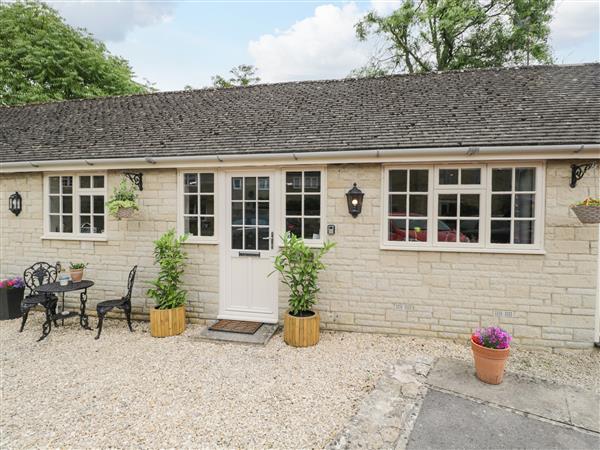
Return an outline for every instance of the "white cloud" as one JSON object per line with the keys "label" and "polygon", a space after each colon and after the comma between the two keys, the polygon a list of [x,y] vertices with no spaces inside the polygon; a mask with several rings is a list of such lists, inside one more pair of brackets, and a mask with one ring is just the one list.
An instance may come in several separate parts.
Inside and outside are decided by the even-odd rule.
{"label": "white cloud", "polygon": [[402,3],[402,0],[371,0],[371,8],[376,11],[380,15],[387,15],[399,8]]}
{"label": "white cloud", "polygon": [[551,24],[552,35],[557,44],[570,41],[581,40],[596,32],[600,32],[600,3],[596,0],[562,0],[556,7],[554,13],[554,18]]}
{"label": "white cloud", "polygon": [[143,27],[165,22],[171,19],[176,5],[171,2],[156,2],[134,1],[130,2],[100,1],[82,1],[68,2],[60,1],[48,1],[49,5],[60,12],[70,26],[85,28],[100,40],[116,42],[123,41],[128,33],[138,27]]}
{"label": "white cloud", "polygon": [[340,78],[346,76],[353,69],[364,65],[368,60],[370,52],[367,44],[359,42],[355,35],[354,26],[364,13],[353,2],[340,7],[330,4],[318,6],[312,16],[297,22],[286,30],[263,35],[258,40],[249,42],[248,49],[263,81],[270,82],[313,79]]}

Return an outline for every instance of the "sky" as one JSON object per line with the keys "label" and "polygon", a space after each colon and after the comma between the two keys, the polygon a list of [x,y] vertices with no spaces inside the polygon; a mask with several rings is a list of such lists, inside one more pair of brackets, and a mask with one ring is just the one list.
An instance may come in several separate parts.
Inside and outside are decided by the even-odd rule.
{"label": "sky", "polygon": [[[142,0],[70,1],[48,1],[73,26],[85,28],[106,44],[111,53],[126,58],[130,63],[138,80],[152,82],[158,90],[181,90],[188,84],[197,88],[211,85],[211,77],[217,74],[226,75],[231,68],[240,64],[255,65],[263,82],[295,81],[299,80],[343,78],[352,70],[365,64],[373,51],[373,44],[358,42],[354,33],[354,25],[367,11],[374,10],[385,15],[397,7],[401,0],[379,0],[344,2],[328,1],[241,1],[146,1]],[[551,44],[556,64],[564,64],[600,61],[600,2],[596,0],[556,0],[551,36]]]}

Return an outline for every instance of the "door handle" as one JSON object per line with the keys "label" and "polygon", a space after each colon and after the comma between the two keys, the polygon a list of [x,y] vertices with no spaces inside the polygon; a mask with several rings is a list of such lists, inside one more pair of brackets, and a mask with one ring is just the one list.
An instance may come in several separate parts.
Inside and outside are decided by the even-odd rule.
{"label": "door handle", "polygon": [[247,251],[239,251],[238,256],[256,257],[260,257],[261,256],[260,252],[256,251],[257,252]]}
{"label": "door handle", "polygon": [[270,242],[269,246],[271,250],[272,248],[273,250],[273,244],[274,234],[272,231],[269,236],[263,237],[260,239],[265,240],[269,240]]}

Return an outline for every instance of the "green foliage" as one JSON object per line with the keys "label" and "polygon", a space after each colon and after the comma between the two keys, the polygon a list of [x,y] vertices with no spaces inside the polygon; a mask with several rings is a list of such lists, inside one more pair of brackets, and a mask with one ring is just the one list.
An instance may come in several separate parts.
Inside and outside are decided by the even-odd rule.
{"label": "green foliage", "polygon": [[117,217],[117,214],[120,209],[131,208],[137,211],[139,208],[137,202],[137,195],[135,186],[131,183],[129,183],[124,179],[122,179],[119,185],[114,189],[111,197],[107,203],[108,211],[112,216]]}
{"label": "green foliage", "polygon": [[227,80],[223,77],[219,75],[212,77],[213,86],[219,88],[228,88],[236,86],[246,86],[257,83],[261,80],[256,74],[257,68],[251,65],[240,65],[230,70],[230,73],[234,76]]}
{"label": "green foliage", "polygon": [[596,207],[600,206],[600,198],[596,198],[588,197],[587,198],[580,202],[576,203],[576,206],[594,206]]}
{"label": "green foliage", "polygon": [[44,4],[36,1],[20,1],[13,3],[0,3],[0,104],[9,105],[115,95],[130,94],[148,92],[148,87],[132,81],[133,73],[126,60],[110,54],[104,45],[83,29],[76,29],[66,24],[56,11]]}
{"label": "green foliage", "polygon": [[86,263],[79,263],[81,262],[75,263],[71,262],[70,265],[70,269],[75,270],[79,270],[84,269],[88,266],[87,265]]}
{"label": "green foliage", "polygon": [[274,269],[282,275],[282,281],[290,288],[289,307],[291,315],[297,315],[303,312],[310,311],[317,299],[317,293],[321,290],[318,286],[318,273],[326,268],[321,261],[322,257],[336,245],[332,242],[328,242],[318,250],[309,248],[302,239],[291,233],[287,233],[282,237],[283,245],[275,260]]}
{"label": "green foliage", "polygon": [[[555,0],[404,0],[400,7],[388,16],[380,16],[374,11],[367,13],[355,26],[357,37],[363,41],[373,35],[384,39],[385,47],[374,59],[373,66],[377,75],[382,69],[387,73],[405,72],[416,73],[472,68],[481,68],[528,64],[531,60],[541,63],[552,63],[552,58],[548,40],[550,32],[549,24],[552,18],[551,13]],[[363,68],[363,73],[370,73]]]}
{"label": "green foliage", "polygon": [[149,296],[155,300],[158,309],[172,309],[186,304],[187,292],[181,288],[182,278],[184,271],[187,257],[182,248],[182,244],[187,240],[188,235],[177,237],[174,229],[170,229],[157,240],[155,242],[154,256],[155,264],[158,264],[160,268],[158,278],[150,282],[154,286],[147,291]]}

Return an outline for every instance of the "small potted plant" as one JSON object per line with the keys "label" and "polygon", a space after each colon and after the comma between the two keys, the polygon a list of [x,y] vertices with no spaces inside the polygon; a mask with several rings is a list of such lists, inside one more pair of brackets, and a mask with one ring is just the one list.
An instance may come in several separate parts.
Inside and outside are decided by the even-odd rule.
{"label": "small potted plant", "polygon": [[79,282],[83,279],[84,271],[87,265],[88,264],[79,262],[75,263],[71,262],[69,266],[70,270],[70,276],[72,281],[75,282]]}
{"label": "small potted plant", "polygon": [[20,306],[24,296],[25,284],[21,277],[11,277],[0,281],[0,320],[8,320],[18,318],[22,315]]}
{"label": "small potted plant", "polygon": [[154,286],[147,291],[148,295],[155,300],[156,305],[150,312],[151,335],[155,337],[165,337],[181,334],[185,329],[185,307],[187,292],[181,288],[183,274],[187,257],[181,246],[189,235],[177,237],[174,229],[170,229],[155,242],[154,257],[155,262],[160,268],[157,279],[150,282]]}
{"label": "small potted plant", "polygon": [[596,198],[587,197],[583,201],[571,206],[571,208],[581,222],[588,224],[593,224],[600,223],[600,199]]}
{"label": "small potted plant", "polygon": [[503,377],[505,364],[510,352],[510,343],[512,338],[508,332],[498,327],[493,326],[486,328],[479,328],[471,335],[471,344],[474,360],[477,378],[486,383],[491,384],[501,384]]}
{"label": "small potted plant", "polygon": [[115,187],[112,195],[107,203],[109,214],[118,219],[131,217],[135,211],[139,210],[137,202],[137,196],[134,185],[132,183],[128,183],[125,179],[122,179],[117,187]]}
{"label": "small potted plant", "polygon": [[283,244],[279,253],[276,257],[274,265],[275,271],[281,274],[283,283],[290,288],[289,303],[289,308],[284,317],[284,341],[289,345],[297,347],[306,347],[316,345],[319,339],[320,316],[312,308],[316,303],[319,290],[318,281],[318,273],[326,268],[321,261],[322,257],[336,244],[327,241],[319,250],[309,248],[302,239],[289,232],[282,237]]}

